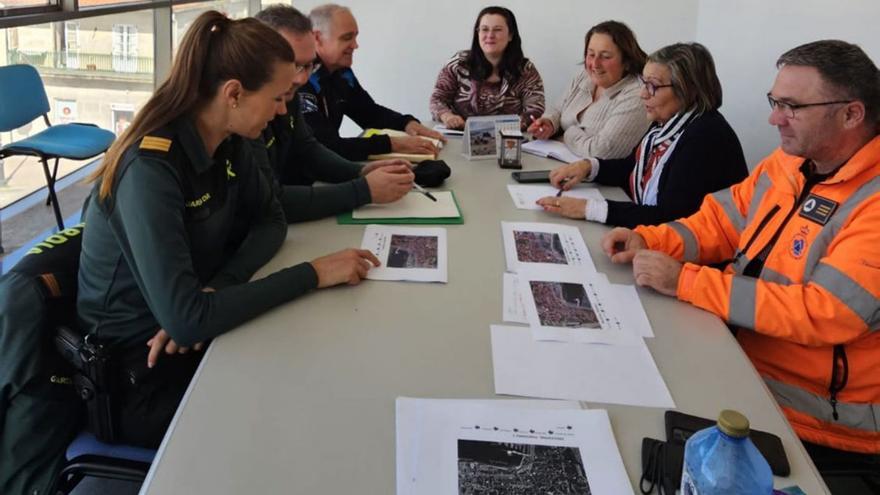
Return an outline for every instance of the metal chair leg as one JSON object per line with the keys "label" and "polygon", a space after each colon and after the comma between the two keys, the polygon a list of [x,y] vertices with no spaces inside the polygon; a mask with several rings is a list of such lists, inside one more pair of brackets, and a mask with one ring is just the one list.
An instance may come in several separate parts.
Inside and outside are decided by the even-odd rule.
{"label": "metal chair leg", "polygon": [[45,158],[41,157],[41,163],[42,163],[47,182],[47,186],[49,191],[49,197],[51,201],[59,230],[64,230],[63,218],[61,213],[54,186],[54,182],[50,174],[48,164]]}
{"label": "metal chair leg", "polygon": [[[57,174],[59,162],[59,158],[57,157],[56,156],[53,169],[52,176],[52,185],[49,187],[54,187],[54,185],[57,179]],[[47,198],[46,203],[47,206],[51,204],[52,198],[52,196],[47,194]]]}

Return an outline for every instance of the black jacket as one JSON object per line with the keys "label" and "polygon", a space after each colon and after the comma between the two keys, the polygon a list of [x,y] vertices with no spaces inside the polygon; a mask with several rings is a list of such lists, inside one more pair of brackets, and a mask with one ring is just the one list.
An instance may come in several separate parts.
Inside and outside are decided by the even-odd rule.
{"label": "black jacket", "polygon": [[[691,215],[697,211],[705,195],[731,186],[745,179],[749,175],[741,145],[734,131],[718,110],[706,111],[688,125],[664,166],[659,181],[657,206],[639,205],[630,202],[608,201],[608,213],[606,224],[631,228],[640,225],[655,225]],[[629,183],[630,176],[635,167],[635,156],[638,145],[626,159],[599,159],[600,167],[594,182],[619,186],[632,198]]]}
{"label": "black jacket", "polygon": [[392,151],[390,140],[387,136],[373,136],[369,138],[344,138],[338,135],[343,116],[347,116],[362,128],[385,128],[403,130],[409,121],[418,121],[413,116],[401,114],[376,103],[361,86],[351,69],[340,69],[332,73],[322,66],[299,91],[302,113],[317,139],[326,146],[340,155],[351,160],[366,160],[368,155],[388,153]]}

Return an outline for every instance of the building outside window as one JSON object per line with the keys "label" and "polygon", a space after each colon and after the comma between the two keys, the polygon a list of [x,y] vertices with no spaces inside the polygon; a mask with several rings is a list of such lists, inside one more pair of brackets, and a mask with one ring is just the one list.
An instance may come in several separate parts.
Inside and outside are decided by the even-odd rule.
{"label": "building outside window", "polygon": [[212,1],[199,2],[176,5],[172,6],[172,41],[173,51],[175,54],[180,41],[192,22],[202,13],[209,10],[216,10],[225,14],[229,17],[235,19],[242,19],[257,12],[249,13],[249,4],[248,0],[210,0]]}
{"label": "building outside window", "polygon": [[79,41],[79,22],[68,21],[64,23],[64,37],[63,37],[65,61],[64,66],[69,69],[78,69],[80,65],[79,62],[79,52],[80,48]]}
{"label": "building outside window", "polygon": [[114,71],[123,72],[137,72],[138,42],[138,31],[136,26],[128,24],[114,24],[112,32],[112,67]]}
{"label": "building outside window", "polygon": [[[35,67],[40,74],[50,103],[49,118],[53,125],[74,122],[90,123],[119,134],[130,123],[134,115],[152,94],[154,88],[153,37],[153,11],[145,10],[133,12],[11,28],[0,30],[0,65],[27,64]],[[0,177],[5,177],[6,185],[0,184],[0,209],[46,185],[42,167],[34,157],[12,157],[3,161],[3,171]],[[25,138],[46,128],[40,118],[12,132],[0,134],[0,142],[7,143]],[[93,161],[61,160],[58,176],[62,177]]]}
{"label": "building outside window", "polygon": [[[161,80],[154,82],[154,12],[150,8],[136,11],[0,29],[0,65],[27,64],[35,67],[42,78],[50,104],[49,118],[54,125],[73,121],[93,124],[119,135],[130,123]],[[14,157],[0,162],[0,209],[45,186],[41,165],[32,157]],[[252,14],[249,0],[211,0],[171,6],[171,54],[159,55],[171,58],[184,32],[198,15],[209,9],[219,10],[234,18],[242,18]],[[15,130],[0,134],[0,145],[19,140],[46,129],[40,118]],[[0,0],[0,7],[9,16],[15,9],[44,5],[57,5],[58,0]],[[140,0],[79,0],[78,9],[97,9]],[[60,160],[59,178],[75,171],[93,160],[79,161]]]}

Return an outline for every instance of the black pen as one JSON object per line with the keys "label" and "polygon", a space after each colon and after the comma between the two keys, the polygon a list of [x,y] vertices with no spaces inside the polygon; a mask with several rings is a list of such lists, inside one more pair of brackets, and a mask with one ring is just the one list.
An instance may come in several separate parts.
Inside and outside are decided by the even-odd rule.
{"label": "black pen", "polygon": [[560,188],[556,195],[556,197],[561,197],[561,196],[564,191],[562,188],[570,179],[571,178],[563,178],[560,182]]}
{"label": "black pen", "polygon": [[438,201],[432,194],[423,188],[419,185],[417,183],[413,182],[413,187],[416,191],[421,193],[423,194],[433,201],[436,202]]}

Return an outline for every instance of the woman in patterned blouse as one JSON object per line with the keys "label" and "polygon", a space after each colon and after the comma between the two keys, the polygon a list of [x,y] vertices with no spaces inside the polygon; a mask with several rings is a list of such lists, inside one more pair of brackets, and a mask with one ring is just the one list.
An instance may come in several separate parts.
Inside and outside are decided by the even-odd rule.
{"label": "woman in patterned blouse", "polygon": [[479,14],[475,23],[471,49],[459,52],[444,66],[439,75],[430,100],[430,108],[433,118],[452,129],[462,129],[468,116],[515,114],[520,116],[524,124],[543,113],[545,108],[543,82],[535,66],[523,55],[520,37],[514,15],[508,8],[494,6],[484,8]]}

